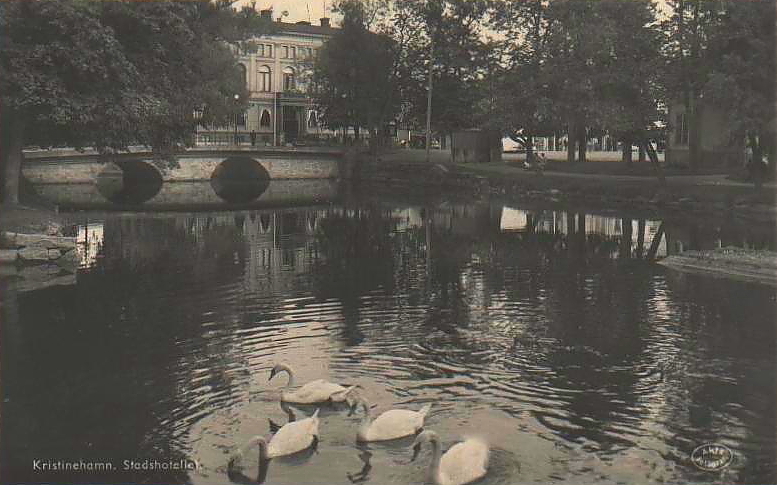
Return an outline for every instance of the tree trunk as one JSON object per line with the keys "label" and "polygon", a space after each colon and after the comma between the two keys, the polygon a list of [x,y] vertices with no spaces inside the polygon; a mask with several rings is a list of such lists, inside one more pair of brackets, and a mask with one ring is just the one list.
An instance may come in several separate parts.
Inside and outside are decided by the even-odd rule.
{"label": "tree trunk", "polygon": [[638,162],[645,162],[646,160],[646,153],[644,148],[640,143],[639,149]]}
{"label": "tree trunk", "polygon": [[658,248],[663,237],[665,229],[665,223],[661,222],[658,229],[655,234],[648,251],[647,260],[654,260],[656,256]]}
{"label": "tree trunk", "polygon": [[530,134],[526,136],[526,162],[530,164],[534,163],[534,137]]}
{"label": "tree trunk", "polygon": [[568,126],[567,145],[567,162],[571,163],[575,162],[575,150],[576,130],[574,122],[570,122]]}
{"label": "tree trunk", "polygon": [[646,225],[645,219],[639,219],[638,224],[637,247],[637,258],[641,259],[644,255],[644,240]]}
{"label": "tree trunk", "polygon": [[662,188],[666,186],[666,180],[656,152],[649,140],[644,140],[640,142],[640,146],[644,146],[644,148],[653,166],[657,176],[660,184]]}
{"label": "tree trunk", "polygon": [[689,149],[689,165],[692,172],[696,172],[701,164],[700,144],[701,140],[700,135],[701,135],[698,105],[695,93],[692,92],[689,101],[690,106],[688,111],[689,117],[688,123]]}
{"label": "tree trunk", "polygon": [[752,160],[749,168],[756,190],[760,190],[762,186],[763,182],[764,169],[762,160],[763,156],[762,143],[753,135],[749,135],[752,151]]}
{"label": "tree trunk", "polygon": [[8,204],[15,205],[19,203],[19,191],[21,172],[22,154],[22,150],[24,143],[24,123],[18,113],[12,111],[4,116],[3,125],[6,131],[2,136],[2,146],[0,146],[0,162],[3,172],[3,188],[2,197],[3,203]]}
{"label": "tree trunk", "polygon": [[632,220],[624,217],[621,221],[622,230],[620,258],[630,259],[632,255],[632,251],[631,250],[633,234]]}
{"label": "tree trunk", "polygon": [[587,141],[586,128],[581,126],[578,136],[578,161],[582,162],[586,162]]}
{"label": "tree trunk", "polygon": [[632,162],[632,140],[622,140],[622,161],[630,165]]}

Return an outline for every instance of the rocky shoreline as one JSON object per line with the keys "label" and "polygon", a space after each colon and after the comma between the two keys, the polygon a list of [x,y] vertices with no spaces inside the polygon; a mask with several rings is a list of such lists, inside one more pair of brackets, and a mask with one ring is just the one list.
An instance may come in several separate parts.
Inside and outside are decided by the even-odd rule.
{"label": "rocky shoreline", "polygon": [[66,285],[75,284],[79,258],[75,237],[63,236],[63,218],[53,211],[24,207],[4,208],[0,220],[4,230],[0,234],[0,277],[3,281],[4,287],[21,292],[36,290],[56,285]]}

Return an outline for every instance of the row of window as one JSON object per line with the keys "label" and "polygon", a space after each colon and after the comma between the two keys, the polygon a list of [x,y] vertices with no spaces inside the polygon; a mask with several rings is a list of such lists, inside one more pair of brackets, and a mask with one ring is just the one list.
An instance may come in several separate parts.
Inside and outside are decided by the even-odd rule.
{"label": "row of window", "polygon": [[[270,110],[264,108],[259,118],[259,126],[265,128],[269,128],[272,126]],[[309,109],[307,117],[307,124],[308,128],[314,128],[318,127],[318,116],[317,112]],[[236,116],[235,120],[238,126],[246,126],[247,114],[245,113],[241,113]],[[195,119],[201,119],[203,115],[202,110],[195,110],[194,115]]]}
{"label": "row of window", "polygon": [[[288,46],[284,45],[278,47],[282,59],[297,59],[297,58],[309,60],[313,58],[317,53],[317,49],[306,47]],[[240,50],[243,54],[255,54],[259,57],[269,58],[273,58],[274,50],[274,44],[250,43],[243,44]]]}
{"label": "row of window", "polygon": [[[269,66],[263,65],[257,69],[256,86],[256,90],[260,92],[272,92],[273,88],[272,83],[272,71]],[[283,91],[291,91],[296,90],[297,86],[296,74],[294,68],[290,67],[283,68]],[[243,64],[239,64],[243,77],[244,83],[248,85],[247,67]]]}
{"label": "row of window", "polygon": [[282,59],[295,59],[299,56],[301,58],[308,59],[312,59],[316,54],[318,50],[308,47],[282,46]]}

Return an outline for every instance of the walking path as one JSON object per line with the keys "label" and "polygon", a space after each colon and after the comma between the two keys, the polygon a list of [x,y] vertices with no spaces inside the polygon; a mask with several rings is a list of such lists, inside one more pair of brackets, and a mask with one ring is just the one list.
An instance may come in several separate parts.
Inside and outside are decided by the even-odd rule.
{"label": "walking path", "polygon": [[[506,153],[504,157],[504,163],[466,164],[457,164],[464,169],[484,174],[503,174],[514,178],[535,177],[539,176],[566,179],[575,179],[595,181],[629,182],[656,181],[655,175],[635,175],[569,172],[559,170],[558,163],[553,170],[544,170],[541,175],[534,171],[524,169],[517,165],[509,163],[523,160],[523,154]],[[728,179],[726,174],[697,174],[689,175],[670,174],[665,177],[670,185],[732,187],[753,187],[752,183],[735,181]],[[426,163],[426,155],[425,150],[417,149],[402,149],[379,156],[382,162],[413,163]],[[445,150],[431,150],[430,162],[437,164],[450,164],[450,152]],[[771,181],[763,184],[763,188],[777,189],[777,183]],[[601,154],[611,154],[615,152],[592,152],[590,155],[594,161]],[[614,159],[606,163],[620,163]],[[556,154],[562,152],[542,152]],[[641,162],[647,164],[650,162]]]}

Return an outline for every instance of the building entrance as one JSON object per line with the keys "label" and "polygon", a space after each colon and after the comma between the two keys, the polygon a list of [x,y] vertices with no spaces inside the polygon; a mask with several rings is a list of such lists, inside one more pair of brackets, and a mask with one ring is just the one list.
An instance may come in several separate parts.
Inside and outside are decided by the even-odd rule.
{"label": "building entrance", "polygon": [[299,138],[299,118],[300,108],[293,106],[283,106],[283,125],[284,141],[287,143],[293,143]]}

